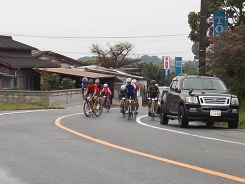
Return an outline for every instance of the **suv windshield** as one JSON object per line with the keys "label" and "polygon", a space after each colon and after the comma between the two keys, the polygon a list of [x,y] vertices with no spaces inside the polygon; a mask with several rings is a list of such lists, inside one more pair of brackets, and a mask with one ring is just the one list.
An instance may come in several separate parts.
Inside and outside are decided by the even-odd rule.
{"label": "suv windshield", "polygon": [[221,80],[213,78],[187,78],[183,80],[183,89],[186,90],[190,89],[203,90],[211,90],[226,91],[227,89],[223,82]]}

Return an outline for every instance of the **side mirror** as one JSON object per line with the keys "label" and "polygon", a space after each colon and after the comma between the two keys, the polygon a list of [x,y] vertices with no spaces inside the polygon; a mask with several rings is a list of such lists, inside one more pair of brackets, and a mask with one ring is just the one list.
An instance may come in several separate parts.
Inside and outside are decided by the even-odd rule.
{"label": "side mirror", "polygon": [[178,93],[181,93],[181,90],[177,88],[175,88],[174,91]]}
{"label": "side mirror", "polygon": [[193,90],[193,89],[189,89],[189,94],[191,97]]}

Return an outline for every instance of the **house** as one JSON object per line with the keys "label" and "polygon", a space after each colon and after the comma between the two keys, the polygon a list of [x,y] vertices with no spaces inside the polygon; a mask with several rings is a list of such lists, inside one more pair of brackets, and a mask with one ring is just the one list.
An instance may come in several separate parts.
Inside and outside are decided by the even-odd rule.
{"label": "house", "polygon": [[14,40],[13,40],[11,36],[0,36],[0,89],[13,89],[36,90],[40,90],[40,75],[32,68],[55,68],[60,67],[60,65],[33,57],[31,52],[38,49]]}

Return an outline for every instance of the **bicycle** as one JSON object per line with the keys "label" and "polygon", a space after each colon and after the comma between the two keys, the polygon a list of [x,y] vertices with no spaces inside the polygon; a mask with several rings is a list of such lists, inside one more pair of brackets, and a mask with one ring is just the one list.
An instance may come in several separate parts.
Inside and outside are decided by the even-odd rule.
{"label": "bicycle", "polygon": [[83,111],[85,116],[88,117],[95,115],[97,117],[99,117],[100,116],[102,112],[101,108],[101,104],[99,100],[96,102],[98,102],[97,105],[94,103],[93,103],[91,108],[90,100],[92,100],[91,97],[87,97],[83,107]]}
{"label": "bicycle", "polygon": [[124,118],[126,114],[125,107],[125,97],[122,97],[121,101],[122,99],[120,107],[121,109],[120,110],[123,115]]}
{"label": "bicycle", "polygon": [[136,116],[134,110],[132,110],[132,100],[130,97],[129,101],[128,110],[128,120],[136,118]]}
{"label": "bicycle", "polygon": [[155,109],[155,104],[157,100],[157,98],[149,98],[147,99],[153,101],[151,102],[151,106],[149,110],[148,115],[151,116],[151,120],[154,120],[156,114]]}
{"label": "bicycle", "polygon": [[110,110],[110,105],[108,103],[107,99],[108,97],[107,96],[103,96],[102,107],[102,113],[104,108],[106,111],[107,112],[111,111]]}

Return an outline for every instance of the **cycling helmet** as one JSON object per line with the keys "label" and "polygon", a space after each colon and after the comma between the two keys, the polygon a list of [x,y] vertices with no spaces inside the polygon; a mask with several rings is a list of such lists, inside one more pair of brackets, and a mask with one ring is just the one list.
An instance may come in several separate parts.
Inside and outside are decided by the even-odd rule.
{"label": "cycling helmet", "polygon": [[156,83],[156,81],[155,80],[151,80],[150,83],[151,85],[155,85]]}
{"label": "cycling helmet", "polygon": [[127,82],[131,82],[132,81],[131,78],[127,78],[126,81]]}
{"label": "cycling helmet", "polygon": [[138,80],[134,79],[130,82],[135,83],[137,83],[137,81]]}
{"label": "cycling helmet", "polygon": [[125,88],[126,90],[125,85],[121,85],[121,90],[125,90]]}
{"label": "cycling helmet", "polygon": [[94,82],[93,79],[91,79],[87,82],[90,84],[92,84]]}
{"label": "cycling helmet", "polygon": [[101,80],[97,79],[96,78],[95,83],[99,83],[100,81]]}
{"label": "cycling helmet", "polygon": [[106,82],[103,86],[104,88],[108,87],[108,84]]}
{"label": "cycling helmet", "polygon": [[86,78],[85,76],[82,80],[83,84],[84,83],[88,82],[87,76]]}

